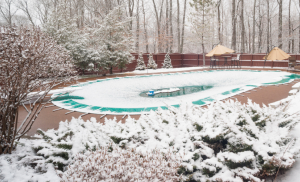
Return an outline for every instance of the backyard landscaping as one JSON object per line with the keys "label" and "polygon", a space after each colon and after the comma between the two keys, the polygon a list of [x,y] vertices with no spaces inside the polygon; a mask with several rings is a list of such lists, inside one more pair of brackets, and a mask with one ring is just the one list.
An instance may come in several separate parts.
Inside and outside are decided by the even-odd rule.
{"label": "backyard landscaping", "polygon": [[[32,137],[22,139],[18,142],[16,150],[10,155],[1,155],[0,160],[1,179],[9,181],[27,180],[38,181],[71,181],[80,181],[84,179],[105,180],[119,180],[121,175],[124,181],[142,179],[170,181],[184,180],[189,181],[214,181],[218,180],[237,181],[249,180],[254,181],[262,181],[266,179],[288,180],[293,182],[296,171],[292,167],[298,165],[297,157],[300,150],[299,145],[299,106],[300,94],[298,93],[280,101],[274,106],[261,106],[250,101],[246,105],[230,98],[234,96],[244,94],[260,87],[272,87],[262,83],[280,84],[272,89],[275,90],[293,81],[298,77],[286,72],[262,71],[232,70],[232,78],[237,74],[250,73],[249,82],[242,86],[236,78],[233,83],[229,72],[226,85],[234,84],[229,90],[240,84],[241,91],[219,98],[221,100],[229,97],[225,102],[211,100],[205,108],[188,100],[183,100],[175,107],[168,103],[162,108],[155,109],[149,112],[142,112],[140,117],[131,118],[130,113],[122,123],[115,119],[104,119],[104,123],[98,123],[100,114],[88,119],[74,118],[68,121],[61,121],[57,129],[45,130],[41,129]],[[191,78],[195,75],[216,73],[216,77],[212,79],[215,83],[219,83],[218,78],[224,82],[222,76],[217,76],[223,71],[203,71],[198,72],[183,72],[164,76],[167,84],[172,85],[168,80],[168,76],[186,76]],[[135,154],[149,158],[151,164],[134,157]],[[123,79],[139,79],[139,77],[126,77]],[[17,169],[19,173],[10,173],[12,169]],[[215,93],[224,93],[219,87]],[[258,78],[263,75],[264,79],[255,79],[254,73]],[[135,165],[139,166],[143,164],[143,168],[134,168]],[[146,76],[140,79],[148,79],[153,77]],[[200,95],[202,91],[190,94]],[[115,166],[113,171],[107,166]],[[128,89],[133,87],[124,83]],[[96,162],[100,159],[104,159],[102,163]],[[97,82],[86,82],[89,84],[98,83]],[[125,157],[130,162],[124,162]],[[190,80],[187,85],[194,83]],[[97,170],[104,171],[97,174]],[[128,172],[124,175],[125,168]],[[250,82],[252,87],[248,89]],[[166,153],[169,157],[163,157]],[[110,159],[106,158],[111,154]],[[242,78],[247,79],[247,75]],[[86,85],[84,81],[81,85]],[[87,160],[92,162],[83,162]],[[160,87],[164,87],[163,83]]]}

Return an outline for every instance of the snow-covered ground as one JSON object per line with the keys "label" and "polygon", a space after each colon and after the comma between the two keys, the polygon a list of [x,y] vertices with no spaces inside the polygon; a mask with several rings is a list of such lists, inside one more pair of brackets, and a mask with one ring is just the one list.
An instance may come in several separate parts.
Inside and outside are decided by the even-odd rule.
{"label": "snow-covered ground", "polygon": [[[183,101],[201,103],[197,105],[210,104],[212,101],[221,100],[232,96],[252,89],[265,83],[277,82],[292,74],[286,72],[266,71],[252,71],[228,70],[226,71],[204,71],[164,74],[138,76],[114,78],[110,79],[92,81],[78,85],[83,90],[77,90],[70,94],[70,96],[75,96],[83,99],[73,99],[70,102],[65,100],[52,102],[58,106],[70,110],[74,110],[79,112],[101,114],[110,114],[120,107],[123,110],[118,113],[112,113],[115,114],[140,114],[141,111],[147,111],[152,108],[163,107],[169,105],[177,105]],[[188,86],[212,86],[212,88],[198,92],[174,97],[156,98],[142,97],[138,95],[143,92],[155,89],[165,89],[172,88],[185,87]],[[134,110],[139,109],[140,111]]]}
{"label": "snow-covered ground", "polygon": [[94,117],[89,121],[74,118],[69,122],[61,122],[57,131],[52,129],[35,136],[42,139],[30,140],[22,138],[12,155],[0,155],[0,181],[54,181],[58,181],[64,167],[72,162],[74,155],[89,150],[93,150],[101,146],[110,146],[112,142],[127,148],[134,148],[138,151],[143,152],[158,149],[164,152],[172,150],[183,156],[182,165],[187,174],[191,174],[195,178],[203,181],[220,179],[241,182],[243,178],[259,182],[262,182],[256,175],[264,167],[271,175],[276,173],[276,166],[288,169],[287,173],[277,179],[283,181],[292,182],[297,181],[298,177],[299,160],[295,161],[294,157],[299,154],[300,124],[290,131],[292,127],[300,121],[299,116],[293,108],[300,110],[300,92],[291,101],[290,105],[282,105],[277,108],[267,107],[262,108],[250,102],[246,106],[234,101],[219,102],[211,105],[206,108],[202,108],[189,104],[182,103],[179,109],[171,107],[167,110],[159,110],[143,116],[137,121],[129,117],[124,124],[115,120],[106,120],[105,124],[98,123]]}
{"label": "snow-covered ground", "polygon": [[208,67],[183,67],[181,68],[170,68],[166,69],[166,68],[153,69],[137,70],[129,72],[125,72],[125,73],[130,74],[139,74],[156,73],[164,73],[169,72],[186,71],[201,69],[204,69]]}
{"label": "snow-covered ground", "polygon": [[[280,107],[279,104],[288,106],[286,107],[282,107],[287,113],[294,114],[300,113],[300,92],[299,92],[295,95],[293,95],[281,100],[282,101],[277,101],[275,104],[276,107]],[[284,182],[294,182],[299,181],[300,162],[300,158],[298,158],[295,163],[294,166],[283,175],[279,177],[277,181]],[[300,146],[300,128],[300,124],[297,124],[293,130],[291,131],[290,135],[294,137],[299,139],[296,143],[295,145],[296,145]],[[300,89],[300,83],[299,81],[296,85],[295,83],[295,88],[296,88]],[[297,156],[300,157],[300,155]]]}

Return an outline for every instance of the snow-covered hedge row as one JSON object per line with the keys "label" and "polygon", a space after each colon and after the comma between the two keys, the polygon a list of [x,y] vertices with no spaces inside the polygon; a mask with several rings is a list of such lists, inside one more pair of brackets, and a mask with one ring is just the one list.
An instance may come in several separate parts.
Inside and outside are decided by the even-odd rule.
{"label": "snow-covered hedge row", "polygon": [[163,154],[171,151],[184,157],[177,173],[185,175],[188,181],[198,180],[203,181],[260,181],[269,176],[275,176],[278,169],[289,169],[294,164],[296,155],[300,148],[294,145],[296,139],[289,137],[289,132],[299,120],[299,115],[284,113],[282,108],[261,107],[250,102],[246,105],[232,101],[214,103],[205,109],[189,104],[182,104],[180,108],[171,107],[167,110],[158,110],[147,115],[142,115],[139,120],[128,118],[125,124],[118,123],[114,120],[107,120],[104,125],[96,122],[95,117],[88,121],[73,118],[70,122],[61,122],[58,130],[39,131],[42,139],[30,141],[35,153],[42,158],[41,166],[45,169],[46,164],[53,163],[58,170],[65,171],[67,166],[73,162],[76,155],[80,153],[108,146],[113,142],[124,149],[134,149],[138,152],[145,153],[154,150],[160,150]]}

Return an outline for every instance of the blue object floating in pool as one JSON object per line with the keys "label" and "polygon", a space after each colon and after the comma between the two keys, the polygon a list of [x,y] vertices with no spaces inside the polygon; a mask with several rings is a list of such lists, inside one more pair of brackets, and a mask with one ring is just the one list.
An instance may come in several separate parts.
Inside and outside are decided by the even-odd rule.
{"label": "blue object floating in pool", "polygon": [[154,96],[155,95],[154,90],[150,90],[148,93],[148,96]]}

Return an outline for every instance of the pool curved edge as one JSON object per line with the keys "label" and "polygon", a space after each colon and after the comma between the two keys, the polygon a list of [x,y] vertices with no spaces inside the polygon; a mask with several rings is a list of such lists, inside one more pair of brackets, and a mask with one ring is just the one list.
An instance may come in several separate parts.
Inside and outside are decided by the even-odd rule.
{"label": "pool curved edge", "polygon": [[[151,110],[154,111],[159,108],[164,109],[168,109],[169,106],[165,105],[165,106],[150,107],[140,108],[118,108],[106,107],[94,106],[83,104],[77,102],[72,99],[65,101],[52,101],[53,104],[61,108],[73,111],[85,113],[96,114],[102,114],[123,115],[127,114],[132,115],[137,115],[150,112]],[[193,101],[192,104],[200,106],[204,106],[213,102],[222,100],[227,99],[236,95],[252,90],[252,89],[263,85],[267,86],[268,85],[278,85],[287,83],[291,82],[295,79],[300,79],[299,75],[289,73],[290,75],[280,81],[261,84],[259,85],[247,85],[243,87],[234,89],[218,94],[208,97]],[[179,73],[170,73],[168,74],[161,74],[145,75],[133,76],[119,77],[113,78],[99,79],[94,81],[90,81],[74,85],[68,87],[81,87],[93,83],[107,81],[115,79],[123,79],[130,78],[145,77],[165,75],[170,75],[179,74]],[[197,73],[205,72],[222,71],[240,71],[263,72],[267,72],[267,71],[253,70],[211,70],[207,71],[194,71],[181,73],[180,74]],[[56,98],[60,94],[54,94],[51,98]],[[175,105],[170,105],[173,107],[179,107],[180,103]],[[269,71],[270,72],[278,72],[278,71]],[[284,71],[279,71],[279,72],[283,72]]]}

